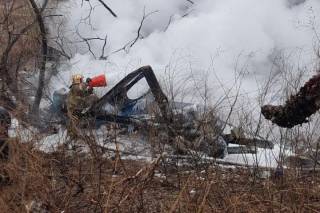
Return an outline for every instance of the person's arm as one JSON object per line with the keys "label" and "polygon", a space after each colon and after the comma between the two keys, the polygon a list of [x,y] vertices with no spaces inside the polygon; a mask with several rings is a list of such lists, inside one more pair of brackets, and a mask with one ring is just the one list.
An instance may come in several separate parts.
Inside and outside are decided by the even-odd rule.
{"label": "person's arm", "polygon": [[90,86],[90,82],[92,81],[91,78],[87,78],[86,81],[86,88],[89,95],[92,94],[93,94],[93,87]]}

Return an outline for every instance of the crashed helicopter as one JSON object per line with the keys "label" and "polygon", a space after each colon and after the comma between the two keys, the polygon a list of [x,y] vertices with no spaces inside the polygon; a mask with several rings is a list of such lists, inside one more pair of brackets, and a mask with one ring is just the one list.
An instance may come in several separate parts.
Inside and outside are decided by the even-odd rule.
{"label": "crashed helicopter", "polygon": [[[273,148],[273,144],[269,141],[263,140],[256,138],[247,138],[243,135],[227,134],[223,134],[224,124],[212,111],[204,112],[200,107],[196,107],[192,104],[186,103],[169,101],[167,97],[162,90],[151,66],[144,66],[130,73],[91,106],[82,112],[82,119],[91,119],[98,128],[101,124],[112,123],[116,123],[122,126],[130,127],[138,131],[143,132],[151,128],[156,128],[167,136],[169,143],[180,153],[185,153],[189,150],[200,151],[210,156],[223,158],[226,152],[233,153],[255,153],[256,147],[267,148]],[[58,114],[66,119],[67,94],[67,90],[59,90],[54,92],[52,108],[54,113]],[[147,92],[136,98],[132,99],[128,97],[128,92],[143,79],[147,82],[149,89]],[[244,146],[228,148],[229,143],[239,144]]]}

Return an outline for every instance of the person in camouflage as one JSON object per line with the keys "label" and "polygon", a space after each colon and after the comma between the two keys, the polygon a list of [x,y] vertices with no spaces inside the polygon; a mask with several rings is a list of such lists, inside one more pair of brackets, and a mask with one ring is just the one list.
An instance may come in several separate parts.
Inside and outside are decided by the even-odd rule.
{"label": "person in camouflage", "polygon": [[261,107],[261,112],[264,117],[269,120],[273,123],[281,127],[288,128],[293,128],[294,126],[309,122],[311,116],[317,112],[320,108],[320,93],[319,95],[320,87],[320,73],[318,73],[310,78],[299,90],[297,94],[292,95],[288,98],[284,104],[280,105],[265,105]]}
{"label": "person in camouflage", "polygon": [[83,82],[83,76],[81,75],[74,75],[72,78],[72,85],[70,86],[70,90],[67,97],[67,114],[69,119],[68,124],[68,128],[67,128],[69,136],[74,140],[77,136],[79,131],[78,130],[77,126],[79,126],[79,123],[84,119],[83,114],[86,110],[92,106],[98,99],[96,95],[93,92],[93,88],[89,86],[88,82],[91,80],[89,79],[88,78],[86,82]]}

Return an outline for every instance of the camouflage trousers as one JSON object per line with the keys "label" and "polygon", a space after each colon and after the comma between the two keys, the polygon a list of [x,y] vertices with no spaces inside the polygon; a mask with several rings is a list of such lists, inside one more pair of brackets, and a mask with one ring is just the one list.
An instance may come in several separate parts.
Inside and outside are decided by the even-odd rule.
{"label": "camouflage trousers", "polygon": [[69,101],[67,108],[68,121],[67,126],[67,132],[70,139],[70,140],[74,140],[80,137],[81,132],[80,128],[87,127],[92,125],[92,120],[83,115],[82,112],[91,107],[98,99],[97,95],[92,94],[85,98],[79,100],[75,97],[74,99],[70,98]]}
{"label": "camouflage trousers", "polygon": [[93,126],[95,126],[95,122],[94,118],[90,118],[80,115],[77,113],[68,113],[68,117],[69,119],[67,123],[67,130],[68,136],[70,140],[75,140],[81,137],[85,137],[85,135],[83,133],[83,128],[89,128]]}
{"label": "camouflage trousers", "polygon": [[73,111],[68,111],[68,117],[67,128],[67,132],[68,136],[71,141],[77,139],[80,133],[78,126],[79,126],[80,120],[81,119],[79,115]]}

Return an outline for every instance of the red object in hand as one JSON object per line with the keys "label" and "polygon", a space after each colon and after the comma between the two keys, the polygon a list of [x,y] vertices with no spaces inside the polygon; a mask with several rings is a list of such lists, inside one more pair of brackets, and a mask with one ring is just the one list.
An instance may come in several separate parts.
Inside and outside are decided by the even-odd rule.
{"label": "red object in hand", "polygon": [[88,83],[89,86],[92,87],[103,87],[107,86],[107,83],[106,78],[104,74],[98,76],[91,78],[91,79]]}

